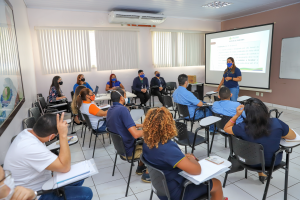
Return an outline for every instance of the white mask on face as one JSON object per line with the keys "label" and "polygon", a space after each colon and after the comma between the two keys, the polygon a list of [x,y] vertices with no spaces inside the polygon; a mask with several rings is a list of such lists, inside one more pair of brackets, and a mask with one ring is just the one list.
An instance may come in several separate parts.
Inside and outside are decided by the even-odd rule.
{"label": "white mask on face", "polygon": [[0,186],[0,188],[6,185],[10,190],[10,193],[4,198],[0,199],[1,200],[10,200],[13,195],[15,186],[14,181],[14,179],[10,176],[9,176],[4,180],[4,184]]}
{"label": "white mask on face", "polygon": [[124,98],[125,100],[125,106],[128,102],[128,98]]}

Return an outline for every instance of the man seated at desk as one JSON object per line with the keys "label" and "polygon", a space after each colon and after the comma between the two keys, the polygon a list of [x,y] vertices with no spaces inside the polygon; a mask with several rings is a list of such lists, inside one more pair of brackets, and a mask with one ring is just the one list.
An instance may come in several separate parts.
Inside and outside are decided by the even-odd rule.
{"label": "man seated at desk", "polygon": [[163,77],[160,77],[160,73],[159,71],[155,71],[154,73],[155,75],[156,76],[151,79],[150,87],[156,86],[156,88],[152,88],[151,90],[151,94],[155,96],[158,96],[160,102],[163,104],[163,100],[162,95],[167,95],[167,92],[165,91],[166,85],[166,83]]}
{"label": "man seated at desk", "polygon": [[[55,172],[66,173],[71,169],[71,155],[67,137],[68,131],[68,126],[67,122],[63,120],[64,116],[63,112],[60,118],[59,115],[49,114],[45,114],[39,118],[32,129],[26,129],[17,135],[10,147],[6,155],[4,162],[4,169],[11,171],[16,186],[22,186],[37,191],[42,190],[42,186],[51,178],[51,171]],[[93,196],[93,192],[90,188],[82,186],[83,180],[64,187],[65,195],[70,199],[91,200]],[[58,157],[49,150],[47,148],[44,143],[54,139],[59,134],[60,149]],[[54,191],[40,196],[39,200],[63,200],[63,197],[58,197]]]}

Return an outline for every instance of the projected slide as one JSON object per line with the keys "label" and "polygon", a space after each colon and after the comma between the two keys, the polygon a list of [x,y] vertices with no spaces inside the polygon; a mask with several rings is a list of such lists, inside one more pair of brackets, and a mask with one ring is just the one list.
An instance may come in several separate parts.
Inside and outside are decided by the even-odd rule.
{"label": "projected slide", "polygon": [[266,69],[266,61],[268,49],[269,34],[269,30],[252,33],[238,35],[226,37],[211,39],[211,45],[210,70],[219,71],[224,71],[224,66],[226,66],[227,58],[232,56],[235,60],[236,64],[242,72],[250,72],[265,73]]}

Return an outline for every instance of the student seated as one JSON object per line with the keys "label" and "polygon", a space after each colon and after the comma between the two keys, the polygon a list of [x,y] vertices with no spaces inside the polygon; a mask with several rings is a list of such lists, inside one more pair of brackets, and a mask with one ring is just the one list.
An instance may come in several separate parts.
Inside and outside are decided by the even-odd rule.
{"label": "student seated", "polygon": [[[175,142],[171,140],[173,137],[177,136],[177,131],[175,123],[171,114],[165,107],[155,109],[150,109],[147,114],[144,123],[144,133],[143,156],[145,160],[154,167],[162,171],[166,178],[167,184],[172,200],[179,200],[184,189],[183,184],[186,179],[178,174],[179,172],[184,171],[195,176],[201,174],[201,167],[194,156],[190,154],[184,155],[181,150]],[[202,184],[198,185],[190,184],[192,185],[187,186],[184,196],[185,200],[197,199],[199,197],[207,193],[207,185]],[[224,200],[221,182],[217,179],[210,180],[211,192],[211,200]],[[167,199],[166,197],[158,197],[162,200]]]}
{"label": "student seated", "polygon": [[122,87],[120,88],[124,89],[124,86],[120,83],[122,82],[118,81],[115,74],[111,74],[110,76],[110,80],[107,82],[106,87],[106,91],[113,90],[117,88],[118,87]]}
{"label": "student seated", "polygon": [[[287,124],[276,118],[270,118],[270,115],[266,106],[261,100],[254,98],[250,98],[245,105],[239,105],[236,109],[236,113],[226,125],[225,124],[224,130],[226,133],[234,135],[246,141],[257,143],[261,144],[264,149],[265,167],[271,167],[272,163],[272,159],[274,154],[280,147],[280,142],[281,138],[290,139],[295,139],[296,135],[293,130],[291,130]],[[236,125],[233,125],[243,112],[245,108],[246,117],[243,122]],[[277,166],[282,160],[282,152],[277,155],[275,166]],[[259,179],[263,184],[266,177],[266,175],[262,173],[259,173]],[[260,165],[253,167],[261,167]]]}
{"label": "student seated", "polygon": [[[215,113],[219,114],[233,117],[236,113],[236,108],[240,105],[242,105],[238,102],[232,101],[230,101],[231,96],[232,98],[232,93],[231,93],[229,88],[225,87],[222,87],[219,91],[219,95],[218,97],[222,100],[218,101],[215,101],[212,107],[212,111]],[[246,116],[244,111],[241,116],[236,120],[236,124],[237,124],[241,123]]]}
{"label": "student seated", "polygon": [[[107,115],[107,111],[104,111],[99,108],[94,102],[95,98],[95,94],[89,89],[87,88],[83,88],[85,89],[82,89],[77,97],[77,108],[80,109],[80,110],[82,114],[86,114],[89,118],[92,126],[94,130],[97,130],[98,125],[98,121]],[[98,132],[105,132],[106,128],[106,121],[101,121],[99,124]]]}
{"label": "student seated", "polygon": [[155,75],[156,76],[151,79],[151,81],[150,86],[153,87],[153,86],[157,86],[157,88],[153,88],[151,91],[151,94],[155,96],[158,96],[160,102],[163,104],[163,100],[162,95],[167,95],[167,92],[165,91],[166,85],[166,83],[163,77],[160,77],[160,73],[159,71],[155,71],[154,73]]}
{"label": "student seated", "polygon": [[136,94],[139,99],[140,97],[141,106],[146,106],[146,104],[150,97],[149,93],[146,91],[149,90],[149,85],[148,80],[143,71],[144,70],[139,70],[138,73],[138,77],[137,77],[133,80],[133,84],[132,89],[135,90],[135,94]]}
{"label": "student seated", "polygon": [[87,88],[88,88],[93,91],[93,90],[90,85],[86,82],[85,83],[85,78],[83,74],[79,74],[77,77],[77,81],[73,88],[74,94],[76,89],[79,85],[82,85],[86,87]]}
{"label": "student seated", "polygon": [[50,87],[49,94],[49,102],[54,102],[64,99],[66,99],[66,97],[63,93],[60,87],[62,84],[63,86],[63,82],[60,76],[55,76],[52,81],[52,83]]}
{"label": "student seated", "polygon": [[77,87],[74,94],[71,105],[71,109],[73,114],[75,115],[74,120],[74,121],[77,125],[81,125],[83,123],[79,121],[78,116],[77,99],[76,101],[77,97],[82,89],[87,88],[83,85],[81,85]]}
{"label": "student seated", "polygon": [[7,200],[13,199],[14,200],[33,200],[37,197],[34,190],[28,189],[24,187],[20,186],[15,187],[14,180],[12,177],[11,172],[7,170],[4,171],[2,167],[0,165],[0,199]]}
{"label": "student seated", "polygon": [[[107,124],[108,130],[114,133],[121,135],[122,137],[128,159],[132,159],[133,153],[135,158],[139,158],[142,153],[142,145],[137,145],[134,153],[133,152],[134,147],[135,143],[135,140],[143,136],[143,130],[138,130],[136,129],[144,126],[141,124],[135,124],[132,118],[128,109],[124,106],[127,102],[126,93],[123,89],[118,88],[111,93],[111,99],[114,105],[110,107],[107,114]],[[145,171],[146,169],[145,165],[140,161],[138,167],[137,165],[136,174],[142,175],[141,180],[148,183],[151,182],[148,172]]]}
{"label": "student seated", "polygon": [[[51,171],[56,172],[65,173],[69,171],[71,167],[71,155],[67,137],[68,131],[68,126],[67,122],[63,120],[64,116],[63,112],[60,118],[59,115],[49,114],[45,114],[39,118],[32,129],[26,129],[19,133],[9,148],[4,161],[4,169],[11,171],[16,186],[22,186],[30,189],[36,191],[42,190],[42,185],[52,177]],[[93,196],[92,190],[90,188],[82,186],[83,180],[67,186],[64,189],[66,196],[70,199],[90,200]],[[44,143],[54,139],[59,134],[60,149],[58,157],[49,150],[47,148]],[[63,197],[58,197],[54,191],[40,196],[39,200],[63,200]]]}

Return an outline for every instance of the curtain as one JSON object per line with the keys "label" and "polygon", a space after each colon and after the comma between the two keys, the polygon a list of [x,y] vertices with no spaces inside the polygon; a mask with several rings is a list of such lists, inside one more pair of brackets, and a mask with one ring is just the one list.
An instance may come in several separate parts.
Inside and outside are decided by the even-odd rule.
{"label": "curtain", "polygon": [[203,33],[190,33],[182,32],[152,31],[152,56],[154,67],[158,68],[161,67],[176,67],[193,66],[197,66],[201,65],[201,48],[203,37]]}
{"label": "curtain", "polygon": [[41,29],[37,29],[37,34],[40,51],[41,62],[44,74],[56,74],[60,73],[81,72],[91,71],[91,58],[90,53],[89,34],[88,30],[48,29],[49,28]]}
{"label": "curtain", "polygon": [[137,69],[139,65],[138,64],[139,60],[138,49],[138,31],[132,31],[100,30],[96,30],[95,33],[96,55],[97,61],[97,70],[107,70],[130,69]]}

